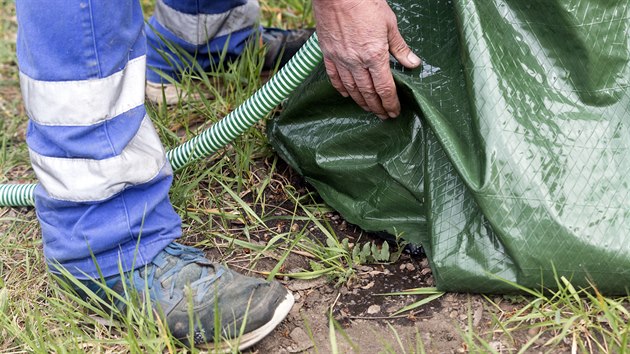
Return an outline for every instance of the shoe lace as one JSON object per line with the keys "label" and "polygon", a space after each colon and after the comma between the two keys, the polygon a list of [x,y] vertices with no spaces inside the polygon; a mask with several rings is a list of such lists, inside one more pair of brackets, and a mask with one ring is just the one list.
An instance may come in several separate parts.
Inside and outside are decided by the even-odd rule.
{"label": "shoe lace", "polygon": [[[196,294],[195,301],[200,302],[211,287],[226,271],[224,267],[218,267],[207,259],[201,251],[195,248],[173,242],[164,249],[162,253],[158,254],[152,262],[154,266],[150,268],[146,278],[150,290],[155,283],[155,277],[158,269],[165,269],[165,271],[161,274],[157,280],[160,283],[179,273],[184,267],[190,264],[195,263],[201,266],[201,274],[198,279],[190,283],[190,287],[196,290]],[[166,259],[166,254],[170,255],[176,258],[177,262],[168,269],[164,268],[169,265]],[[172,299],[175,293],[175,287],[176,281],[172,281],[168,293],[170,299]],[[210,267],[213,272],[209,274]]]}

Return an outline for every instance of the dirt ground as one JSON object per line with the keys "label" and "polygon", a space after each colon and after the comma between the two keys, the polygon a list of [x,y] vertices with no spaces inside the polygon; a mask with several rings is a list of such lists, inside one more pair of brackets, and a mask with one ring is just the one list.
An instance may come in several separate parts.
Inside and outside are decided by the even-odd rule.
{"label": "dirt ground", "polygon": [[415,348],[419,337],[429,351],[437,353],[457,352],[463,349],[458,329],[465,327],[467,306],[471,304],[475,310],[473,322],[478,326],[482,320],[481,303],[466,296],[448,294],[441,300],[436,300],[414,312],[395,318],[389,318],[390,314],[420,299],[412,296],[380,296],[376,294],[398,291],[426,284],[426,278],[430,278],[429,274],[422,276],[426,259],[404,255],[399,262],[390,265],[362,266],[358,273],[359,280],[350,286],[346,285],[336,288],[322,280],[302,281],[291,280],[284,283],[296,296],[296,304],[285,322],[273,334],[254,349],[261,353],[331,352],[329,328],[329,312],[332,307],[333,316],[342,326],[350,341],[344,339],[342,335],[336,335],[340,352],[378,353],[389,348],[393,352],[404,351],[397,342],[396,334],[400,339],[406,351]]}
{"label": "dirt ground", "polygon": [[[337,287],[325,277],[312,280],[281,279],[281,281],[294,295],[296,302],[288,317],[275,331],[251,351],[261,353],[291,353],[310,352],[330,353],[329,313],[332,309],[333,317],[343,329],[348,339],[339,332],[336,336],[340,352],[376,353],[389,349],[397,353],[402,351],[396,337],[400,338],[405,350],[416,348],[417,338],[421,339],[428,352],[442,353],[465,352],[458,330],[466,330],[469,310],[473,311],[473,325],[480,326],[484,307],[480,299],[468,295],[448,294],[414,311],[390,318],[390,314],[422,298],[418,296],[387,296],[377,295],[413,288],[432,285],[431,273],[425,256],[406,253],[394,264],[376,264],[359,266],[355,276],[348,283]],[[302,270],[308,260],[298,255],[290,255],[284,268],[289,272]],[[351,231],[345,236],[352,238],[358,231],[354,226],[350,226]],[[262,269],[268,268],[261,264]],[[269,269],[274,265],[268,264]]]}
{"label": "dirt ground", "polygon": [[[340,334],[336,335],[339,352],[344,353],[414,353],[419,352],[419,340],[427,353],[466,353],[470,351],[462,337],[472,324],[475,333],[482,334],[490,328],[492,317],[502,311],[509,312],[516,310],[518,306],[498,296],[492,300],[498,302],[501,310],[495,309],[482,295],[449,293],[414,310],[398,316],[390,316],[396,311],[421,299],[421,296],[383,296],[379,294],[432,285],[431,273],[425,256],[403,254],[397,263],[361,266],[354,281],[336,288],[324,278],[313,280],[283,280],[284,284],[293,292],[296,302],[288,317],[272,334],[251,351],[258,353],[332,353],[329,329],[329,312],[332,307],[333,317],[341,326],[347,337]],[[512,338],[498,337],[488,341],[498,352],[514,352],[538,332],[515,333]],[[530,352],[544,352],[542,346],[548,338],[543,336],[532,349],[541,348]],[[296,257],[288,261],[288,266],[302,262]],[[554,352],[564,352],[559,348],[555,348]]]}

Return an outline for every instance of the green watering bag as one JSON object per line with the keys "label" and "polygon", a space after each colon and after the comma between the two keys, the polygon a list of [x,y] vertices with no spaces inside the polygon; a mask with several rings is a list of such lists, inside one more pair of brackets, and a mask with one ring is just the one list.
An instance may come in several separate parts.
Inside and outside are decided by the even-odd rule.
{"label": "green watering bag", "polygon": [[514,292],[512,282],[528,287],[555,287],[554,275],[568,277],[576,287],[593,285],[606,294],[627,294],[630,283],[630,2],[626,0],[436,0],[420,1],[404,0],[390,3],[398,17],[400,29],[409,45],[425,60],[421,67],[411,71],[392,63],[403,111],[398,119],[382,121],[338,94],[331,86],[322,67],[305,82],[289,100],[282,115],[269,123],[268,132],[274,148],[318,190],[325,201],[340,212],[347,220],[369,231],[387,231],[425,247],[439,289],[450,291],[483,292]]}

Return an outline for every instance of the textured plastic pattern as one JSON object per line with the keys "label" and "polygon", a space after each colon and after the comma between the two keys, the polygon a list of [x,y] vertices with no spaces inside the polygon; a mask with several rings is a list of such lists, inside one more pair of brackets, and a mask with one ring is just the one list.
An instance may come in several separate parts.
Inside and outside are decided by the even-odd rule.
{"label": "textured plastic pattern", "polygon": [[291,97],[282,116],[269,125],[270,140],[279,153],[314,185],[326,201],[352,222],[370,231],[388,231],[425,246],[438,286],[441,290],[500,293],[516,291],[506,280],[528,287],[555,287],[554,275],[565,276],[577,286],[586,287],[592,284],[607,294],[626,294],[630,285],[630,18],[629,1],[565,0],[452,0],[390,2],[397,15],[403,36],[424,61],[421,68],[407,71],[392,63],[403,110],[399,118],[383,122],[333,91],[321,67]]}

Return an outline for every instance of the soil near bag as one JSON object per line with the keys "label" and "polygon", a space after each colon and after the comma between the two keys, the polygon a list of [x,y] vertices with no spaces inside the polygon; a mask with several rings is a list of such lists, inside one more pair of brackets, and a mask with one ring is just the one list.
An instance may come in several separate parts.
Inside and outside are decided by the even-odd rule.
{"label": "soil near bag", "polygon": [[322,66],[291,96],[281,116],[269,123],[268,132],[274,148],[348,221],[370,231],[384,231],[425,247],[438,289],[450,291],[504,293],[517,291],[515,285],[554,288],[556,277],[565,276],[576,286],[587,287],[593,285],[606,294],[626,294],[630,285],[630,161],[630,4],[626,1],[565,0],[507,1],[456,0],[452,1],[399,1],[389,3],[397,14],[401,32],[413,50],[423,58],[423,66],[411,71],[392,63],[403,110],[400,117],[383,122],[340,95],[331,87]]}

